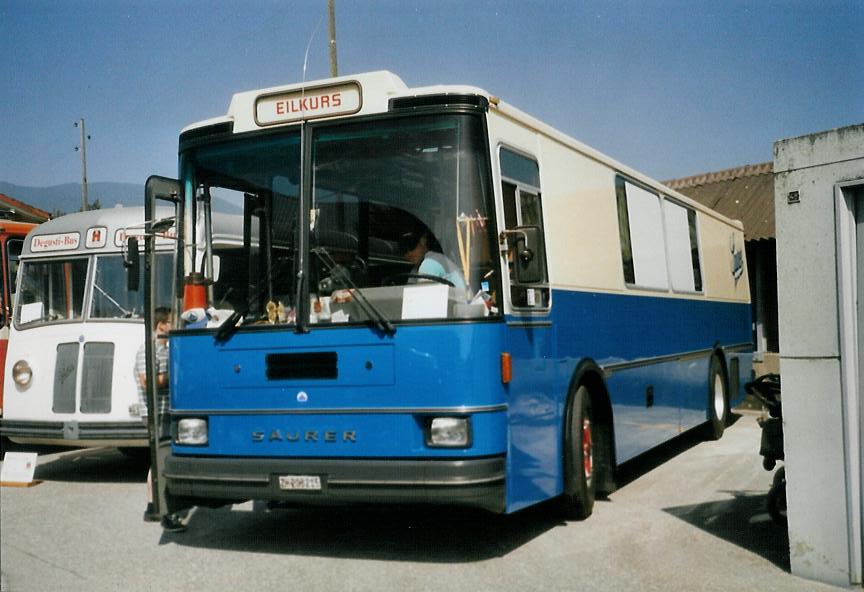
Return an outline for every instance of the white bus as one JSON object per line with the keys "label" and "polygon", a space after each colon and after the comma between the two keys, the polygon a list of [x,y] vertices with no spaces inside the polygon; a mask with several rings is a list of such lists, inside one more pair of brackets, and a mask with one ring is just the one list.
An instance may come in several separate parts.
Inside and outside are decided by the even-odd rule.
{"label": "white bus", "polygon": [[[19,283],[11,329],[5,374],[4,413],[0,431],[14,442],[82,447],[99,446],[146,447],[149,443],[134,369],[136,354],[144,339],[143,291],[129,291],[123,251],[127,234],[144,231],[143,207],[117,208],[70,214],[42,224],[27,235],[20,258]],[[162,265],[166,273],[159,283],[159,303],[170,304],[171,277],[169,265]],[[158,248],[169,250],[160,259],[171,256],[172,240],[162,239]]]}

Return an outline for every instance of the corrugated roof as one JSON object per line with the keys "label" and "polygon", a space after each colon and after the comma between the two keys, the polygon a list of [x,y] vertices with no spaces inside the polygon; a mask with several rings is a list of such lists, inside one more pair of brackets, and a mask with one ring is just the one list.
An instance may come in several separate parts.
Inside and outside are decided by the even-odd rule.
{"label": "corrugated roof", "polygon": [[741,221],[744,225],[745,240],[775,239],[773,162],[766,162],[665,181],[664,184],[688,196],[728,217]]}

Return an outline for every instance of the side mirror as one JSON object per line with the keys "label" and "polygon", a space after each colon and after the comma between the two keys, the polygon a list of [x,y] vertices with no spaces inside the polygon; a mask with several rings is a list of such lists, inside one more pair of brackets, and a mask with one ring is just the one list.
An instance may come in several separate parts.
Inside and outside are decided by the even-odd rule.
{"label": "side mirror", "polygon": [[138,240],[134,236],[127,239],[127,247],[124,259],[124,265],[127,269],[127,291],[136,291],[139,289],[140,273],[140,261]]}
{"label": "side mirror", "polygon": [[545,252],[542,233],[539,226],[521,226],[513,230],[512,234],[515,240],[513,262],[516,284],[537,284],[545,281]]}
{"label": "side mirror", "polygon": [[[212,283],[216,283],[219,281],[221,269],[221,257],[217,254],[212,254],[212,277],[208,278]],[[204,272],[204,255],[203,251],[196,251],[195,264],[194,269]]]}

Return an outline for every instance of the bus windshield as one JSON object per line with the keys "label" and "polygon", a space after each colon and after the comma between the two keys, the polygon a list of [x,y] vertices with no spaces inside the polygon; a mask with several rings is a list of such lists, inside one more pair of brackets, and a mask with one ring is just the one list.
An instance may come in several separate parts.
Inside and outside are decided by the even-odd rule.
{"label": "bus windshield", "polygon": [[22,262],[21,282],[17,299],[15,319],[17,326],[79,320],[82,318],[88,265],[89,258],[76,258],[65,260],[42,260]]}
{"label": "bus windshield", "polygon": [[198,196],[207,195],[214,212],[244,213],[243,249],[229,269],[223,260],[220,282],[232,308],[244,311],[246,322],[295,323],[300,232],[308,230],[307,283],[302,297],[310,299],[308,324],[370,322],[382,315],[391,321],[474,318],[500,314],[496,299],[495,239],[488,156],[482,118],[468,114],[440,114],[380,119],[344,124],[310,124],[306,135],[312,162],[305,169],[311,178],[308,219],[300,211],[301,143],[299,131],[192,148],[182,154],[181,169]]}
{"label": "bus windshield", "polygon": [[[127,280],[129,271],[124,264],[123,256],[118,254],[96,256],[93,285],[93,289],[90,296],[91,302],[89,313],[89,319],[144,319],[144,290],[131,291],[127,290]],[[154,262],[155,270],[156,306],[166,306],[170,301],[172,276],[170,267],[171,255],[167,253],[158,253]],[[143,271],[143,260],[138,268]]]}
{"label": "bus windshield", "polygon": [[[86,313],[89,319],[143,319],[143,306],[144,290],[127,291],[127,280],[128,272],[121,253],[94,256],[93,284],[88,296],[89,308],[85,304],[89,257],[61,260],[30,260],[22,262],[20,295],[16,304],[16,325],[20,328],[58,322],[80,321]],[[171,270],[172,254],[160,252],[155,258],[156,306],[164,306],[170,303],[172,280]]]}

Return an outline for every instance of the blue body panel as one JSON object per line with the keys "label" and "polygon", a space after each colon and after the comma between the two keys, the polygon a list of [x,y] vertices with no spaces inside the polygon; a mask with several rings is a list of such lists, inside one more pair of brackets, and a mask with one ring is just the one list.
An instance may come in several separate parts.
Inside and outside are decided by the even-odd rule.
{"label": "blue body panel", "polygon": [[[179,414],[210,415],[210,445],[193,449],[175,446],[175,452],[212,455],[261,456],[444,457],[470,457],[504,454],[506,445],[506,414],[499,365],[501,324],[466,324],[400,327],[394,338],[383,336],[365,327],[323,327],[301,335],[288,330],[238,332],[224,345],[215,344],[212,334],[174,335],[171,342],[172,410]],[[338,377],[333,379],[271,380],[266,377],[266,356],[273,353],[338,352]],[[459,415],[462,407],[493,408],[473,414],[474,440],[469,449],[431,449],[424,446],[422,421],[433,410],[445,410],[444,415]],[[356,440],[327,441],[324,433],[354,431]],[[292,442],[286,435],[303,434],[302,442]],[[318,432],[318,441],[306,440],[305,433]],[[263,440],[253,440],[253,432],[264,432]]]}
{"label": "blue body panel", "polygon": [[[556,291],[552,319],[557,331],[558,355],[564,362],[568,374],[583,357],[589,357],[608,372],[617,365],[696,352],[706,352],[700,357],[642,365],[615,371],[606,378],[612,400],[616,431],[617,461],[622,462],[706,420],[710,351],[718,344],[725,347],[745,345],[751,342],[750,304],[687,299],[595,293]],[[726,358],[741,357],[739,368],[744,378],[737,381],[742,387],[749,374],[751,353],[729,353]],[[655,403],[646,409],[646,389],[653,386]],[[744,394],[740,387],[738,393],[731,393],[733,402]]]}
{"label": "blue body panel", "polygon": [[[554,290],[552,310],[547,317],[511,318],[504,322],[400,325],[392,338],[363,327],[315,327],[305,335],[286,330],[241,330],[222,346],[215,343],[212,334],[171,334],[171,410],[176,414],[209,416],[210,444],[204,447],[173,446],[173,454],[235,457],[472,458],[507,454],[506,511],[513,511],[562,493],[562,427],[569,385],[579,362],[589,358],[605,369],[612,405],[618,463],[625,461],[706,420],[710,353],[715,345],[732,346],[750,343],[750,304]],[[266,377],[267,353],[338,352],[338,377],[329,379],[271,380]],[[473,443],[466,449],[428,448],[424,441],[424,421],[436,415],[471,415]],[[508,386],[501,383],[500,353],[511,353],[514,379]],[[738,357],[742,386],[750,372],[750,353],[729,353],[726,361]],[[646,388],[652,387],[653,403],[646,405]]]}

